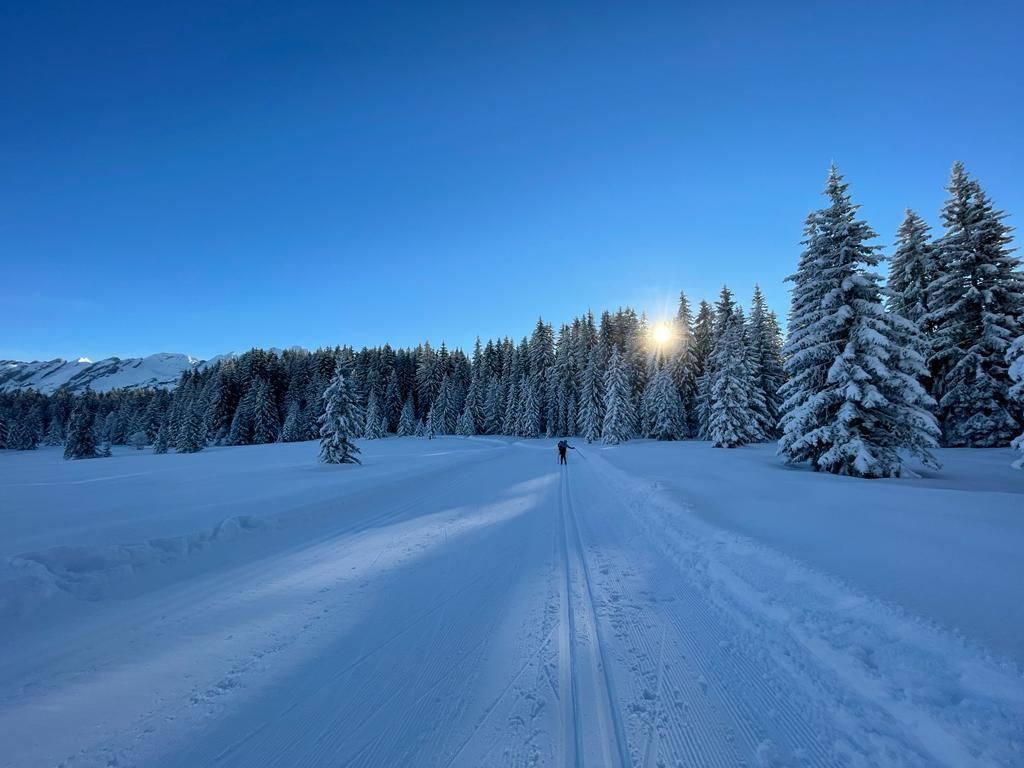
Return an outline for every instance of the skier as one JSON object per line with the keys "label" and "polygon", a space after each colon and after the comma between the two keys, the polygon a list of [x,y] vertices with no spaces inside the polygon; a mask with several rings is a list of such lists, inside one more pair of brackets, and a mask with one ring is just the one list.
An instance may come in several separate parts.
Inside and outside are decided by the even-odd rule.
{"label": "skier", "polygon": [[574,446],[569,445],[565,439],[561,439],[557,444],[557,446],[559,457],[559,464],[567,464],[567,449],[571,449],[575,450]]}

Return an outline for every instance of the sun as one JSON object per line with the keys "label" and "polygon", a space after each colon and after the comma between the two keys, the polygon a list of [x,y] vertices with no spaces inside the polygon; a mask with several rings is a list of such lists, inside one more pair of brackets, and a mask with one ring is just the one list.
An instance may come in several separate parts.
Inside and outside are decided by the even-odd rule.
{"label": "sun", "polygon": [[673,335],[671,327],[667,324],[663,323],[659,323],[653,327],[652,333],[655,343],[659,346],[663,346],[671,340]]}

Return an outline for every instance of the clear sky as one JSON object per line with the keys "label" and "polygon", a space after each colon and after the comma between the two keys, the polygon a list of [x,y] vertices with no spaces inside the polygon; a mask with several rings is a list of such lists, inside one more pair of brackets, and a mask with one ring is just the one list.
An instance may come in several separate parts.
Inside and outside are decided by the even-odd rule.
{"label": "clear sky", "polygon": [[1023,2],[953,2],[393,3],[293,2],[0,2],[0,357],[23,359],[184,352],[200,357],[257,346],[439,342],[467,346],[475,336],[524,335],[540,315],[558,325],[581,311],[629,304],[655,315],[672,309],[678,290],[711,299],[724,281],[746,302],[756,280],[780,315],[789,307],[783,277],[795,267],[805,213],[818,206],[829,162],[837,161],[865,215],[888,245],[907,205],[935,224],[950,164],[961,158],[1018,228],[1024,215]]}

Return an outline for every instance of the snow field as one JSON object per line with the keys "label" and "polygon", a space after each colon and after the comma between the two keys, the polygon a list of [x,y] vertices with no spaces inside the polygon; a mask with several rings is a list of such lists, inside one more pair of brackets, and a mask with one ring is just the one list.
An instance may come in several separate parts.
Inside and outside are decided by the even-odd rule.
{"label": "snow field", "polygon": [[[63,463],[55,451],[0,456],[5,567],[34,562],[53,592],[26,600],[0,618],[0,766],[555,765],[612,766],[1013,766],[1024,756],[1024,684],[1012,634],[992,634],[988,614],[1012,615],[1021,583],[1001,547],[1014,547],[1023,527],[1009,512],[1021,495],[1003,451],[944,451],[942,479],[866,482],[779,468],[767,447],[715,451],[706,444],[632,443],[607,449],[580,443],[567,468],[557,467],[552,441],[444,438],[365,441],[362,467],[319,467],[315,443],[219,449],[190,456],[120,453],[112,459]],[[981,610],[924,611],[940,599],[907,600],[939,575],[959,532],[961,566],[973,565]],[[843,538],[855,519],[866,529],[853,543],[879,542],[875,552],[844,559]],[[905,563],[884,563],[888,546],[914,553]],[[862,511],[889,495],[897,500],[874,515]],[[878,590],[873,563],[897,586]]]}

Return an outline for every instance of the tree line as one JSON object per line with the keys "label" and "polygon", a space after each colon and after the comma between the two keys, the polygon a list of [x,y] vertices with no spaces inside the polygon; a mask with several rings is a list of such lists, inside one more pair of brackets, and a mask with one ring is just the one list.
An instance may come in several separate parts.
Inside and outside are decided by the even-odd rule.
{"label": "tree line", "polygon": [[196,452],[208,445],[240,445],[322,439],[325,460],[354,456],[354,437],[461,435],[568,436],[614,444],[641,437],[663,440],[704,439],[721,448],[778,439],[780,453],[788,462],[809,462],[818,470],[868,477],[897,476],[908,453],[933,466],[935,446],[1017,446],[1024,450],[1024,281],[1004,216],[959,162],[953,167],[942,215],[943,233],[934,239],[923,219],[910,210],[898,230],[886,284],[875,270],[883,259],[874,231],[859,217],[843,177],[832,167],[824,193],[828,204],[807,216],[801,256],[794,276],[786,338],[757,285],[749,309],[741,308],[727,286],[713,303],[701,300],[695,310],[682,292],[666,333],[656,335],[648,318],[630,308],[580,315],[557,329],[540,319],[528,338],[477,341],[470,354],[425,342],[412,349],[340,347],[275,353],[257,349],[184,374],[173,393],[156,390],[44,395],[33,392],[0,394],[0,448],[30,449],[41,443],[64,446],[68,459],[105,454],[107,445],[150,446],[157,452]]}

